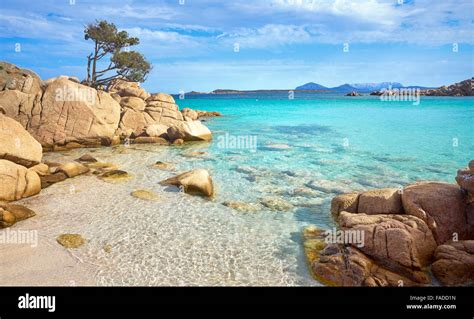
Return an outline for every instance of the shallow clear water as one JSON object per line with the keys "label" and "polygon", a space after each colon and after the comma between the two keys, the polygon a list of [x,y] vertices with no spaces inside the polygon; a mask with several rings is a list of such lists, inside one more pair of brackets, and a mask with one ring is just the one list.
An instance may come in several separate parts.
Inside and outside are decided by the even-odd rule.
{"label": "shallow clear water", "polygon": [[[284,97],[266,95],[249,98],[223,97],[176,100],[180,106],[221,112],[224,116],[206,121],[215,135],[212,143],[197,143],[179,147],[168,147],[148,145],[96,149],[92,154],[100,160],[115,163],[135,177],[125,184],[108,184],[91,175],[79,177],[46,189],[37,197],[25,200],[27,205],[37,210],[39,217],[24,222],[43,227],[43,236],[52,237],[65,232],[79,232],[89,240],[77,253],[85,260],[98,266],[95,281],[103,285],[315,285],[308,272],[302,250],[300,232],[305,225],[314,224],[323,227],[333,227],[329,209],[331,199],[337,193],[381,187],[399,187],[418,180],[435,180],[453,182],[456,171],[474,158],[474,98],[422,98],[420,105],[415,106],[408,102],[382,102],[376,97],[347,97],[323,95],[297,97],[293,101]],[[161,187],[158,182],[174,173],[151,168],[157,160],[176,163],[176,173],[194,168],[205,168],[210,171],[217,189],[216,198],[212,201],[177,193],[174,189]],[[267,196],[281,198],[293,205],[293,210],[277,213],[264,208],[260,212],[244,213],[223,206],[222,201],[233,200],[255,203]],[[152,189],[160,194],[159,202],[147,202],[130,196],[131,190]],[[73,159],[92,150],[76,150],[63,154],[58,153],[45,155],[47,160]],[[233,138],[256,138],[257,146],[241,143],[239,149],[228,143]],[[196,151],[208,153],[201,157],[186,157],[181,155]],[[300,189],[312,191],[311,196],[304,196]],[[111,246],[110,252],[103,251],[106,244]]]}

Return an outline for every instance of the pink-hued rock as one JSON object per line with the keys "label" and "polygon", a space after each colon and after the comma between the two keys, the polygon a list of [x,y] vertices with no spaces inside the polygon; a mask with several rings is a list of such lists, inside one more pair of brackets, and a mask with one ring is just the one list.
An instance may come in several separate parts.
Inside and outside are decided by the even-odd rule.
{"label": "pink-hued rock", "polygon": [[444,183],[432,182],[422,182],[407,186],[403,191],[402,196],[403,206],[406,214],[415,216],[423,220],[432,231],[437,243],[441,244],[456,237],[460,240],[465,239],[468,233],[465,214],[466,206],[463,193],[457,185]]}
{"label": "pink-hued rock", "polygon": [[474,240],[466,240],[468,241],[449,242],[439,246],[438,247],[435,252],[435,262],[432,264],[431,269],[433,273],[439,281],[445,285],[449,286],[474,285]]}
{"label": "pink-hued rock", "polygon": [[358,213],[364,213],[369,215],[374,214],[404,214],[401,198],[400,190],[395,188],[388,188],[386,189],[376,189],[367,191],[360,194],[358,205]]}
{"label": "pink-hued rock", "polygon": [[415,281],[419,281],[414,272],[420,271],[430,264],[436,244],[431,231],[423,221],[416,217],[408,215],[379,215],[353,214],[345,212],[341,212],[339,219],[339,223],[342,229],[346,231],[350,231],[363,232],[364,243],[361,248],[359,243],[349,243],[376,260],[383,263],[383,265],[392,270],[401,273]]}
{"label": "pink-hued rock", "polygon": [[359,193],[351,193],[347,194],[344,194],[338,195],[333,198],[331,202],[331,212],[336,219],[339,216],[340,212],[345,211],[351,213],[357,213],[358,211],[357,210],[359,202]]}
{"label": "pink-hued rock", "polygon": [[414,281],[406,277],[381,266],[372,259],[353,247],[346,247],[336,244],[328,244],[319,254],[318,258],[310,265],[313,276],[319,281],[324,284],[333,286],[414,286],[427,283],[429,279],[425,274],[420,272],[416,277],[421,280],[418,282]]}
{"label": "pink-hued rock", "polygon": [[471,204],[469,203],[474,203],[474,159],[469,162],[468,168],[462,169],[457,171],[456,181],[461,188],[467,192],[466,201],[466,203]]}

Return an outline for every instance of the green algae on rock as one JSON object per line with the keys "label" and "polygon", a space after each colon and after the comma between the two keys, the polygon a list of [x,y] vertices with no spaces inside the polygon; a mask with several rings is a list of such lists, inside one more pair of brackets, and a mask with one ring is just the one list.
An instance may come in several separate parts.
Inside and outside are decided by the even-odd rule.
{"label": "green algae on rock", "polygon": [[57,237],[57,241],[58,243],[66,248],[78,248],[83,245],[84,245],[85,241],[85,239],[79,234],[63,234]]}
{"label": "green algae on rock", "polygon": [[101,179],[106,182],[111,183],[118,183],[125,182],[129,181],[132,177],[130,174],[125,171],[121,170],[112,170],[106,172],[101,175],[100,176]]}
{"label": "green algae on rock", "polygon": [[153,201],[158,199],[158,195],[152,191],[143,189],[139,189],[141,190],[136,190],[131,193],[132,196],[140,199]]}
{"label": "green algae on rock", "polygon": [[261,205],[257,203],[249,203],[238,201],[226,201],[222,203],[225,206],[241,212],[254,212],[259,211],[263,209],[262,205]]}

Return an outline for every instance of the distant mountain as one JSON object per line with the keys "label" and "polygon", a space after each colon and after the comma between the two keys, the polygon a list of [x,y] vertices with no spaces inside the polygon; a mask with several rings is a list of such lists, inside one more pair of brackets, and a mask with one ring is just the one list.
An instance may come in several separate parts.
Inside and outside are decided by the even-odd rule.
{"label": "distant mountain", "polygon": [[344,84],[337,87],[331,88],[330,89],[331,91],[341,93],[348,93],[353,91],[357,91],[359,90],[349,84]]}
{"label": "distant mountain", "polygon": [[301,86],[296,87],[295,91],[296,90],[328,90],[328,88],[319,84],[313,82],[309,82]]}
{"label": "distant mountain", "polygon": [[348,93],[352,92],[367,93],[384,89],[393,88],[402,88],[403,86],[401,83],[395,82],[366,83],[357,83],[349,84],[347,83],[336,87],[330,88],[321,85],[316,83],[311,82],[298,87],[294,90],[325,90],[340,93]]}
{"label": "distant mountain", "polygon": [[358,83],[350,84],[350,86],[354,87],[357,91],[362,92],[369,92],[376,91],[384,89],[393,88],[400,88],[404,87],[401,83],[395,82],[382,82],[380,83]]}

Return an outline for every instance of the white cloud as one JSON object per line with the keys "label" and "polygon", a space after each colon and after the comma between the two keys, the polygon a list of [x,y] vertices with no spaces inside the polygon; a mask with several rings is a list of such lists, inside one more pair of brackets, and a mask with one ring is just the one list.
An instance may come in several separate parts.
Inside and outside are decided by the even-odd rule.
{"label": "white cloud", "polygon": [[269,24],[256,29],[246,28],[240,28],[231,33],[227,33],[219,36],[219,39],[224,39],[225,41],[229,41],[237,43],[244,47],[255,48],[262,48],[299,43],[311,42],[311,34],[306,30],[305,26],[287,25],[273,24]]}

